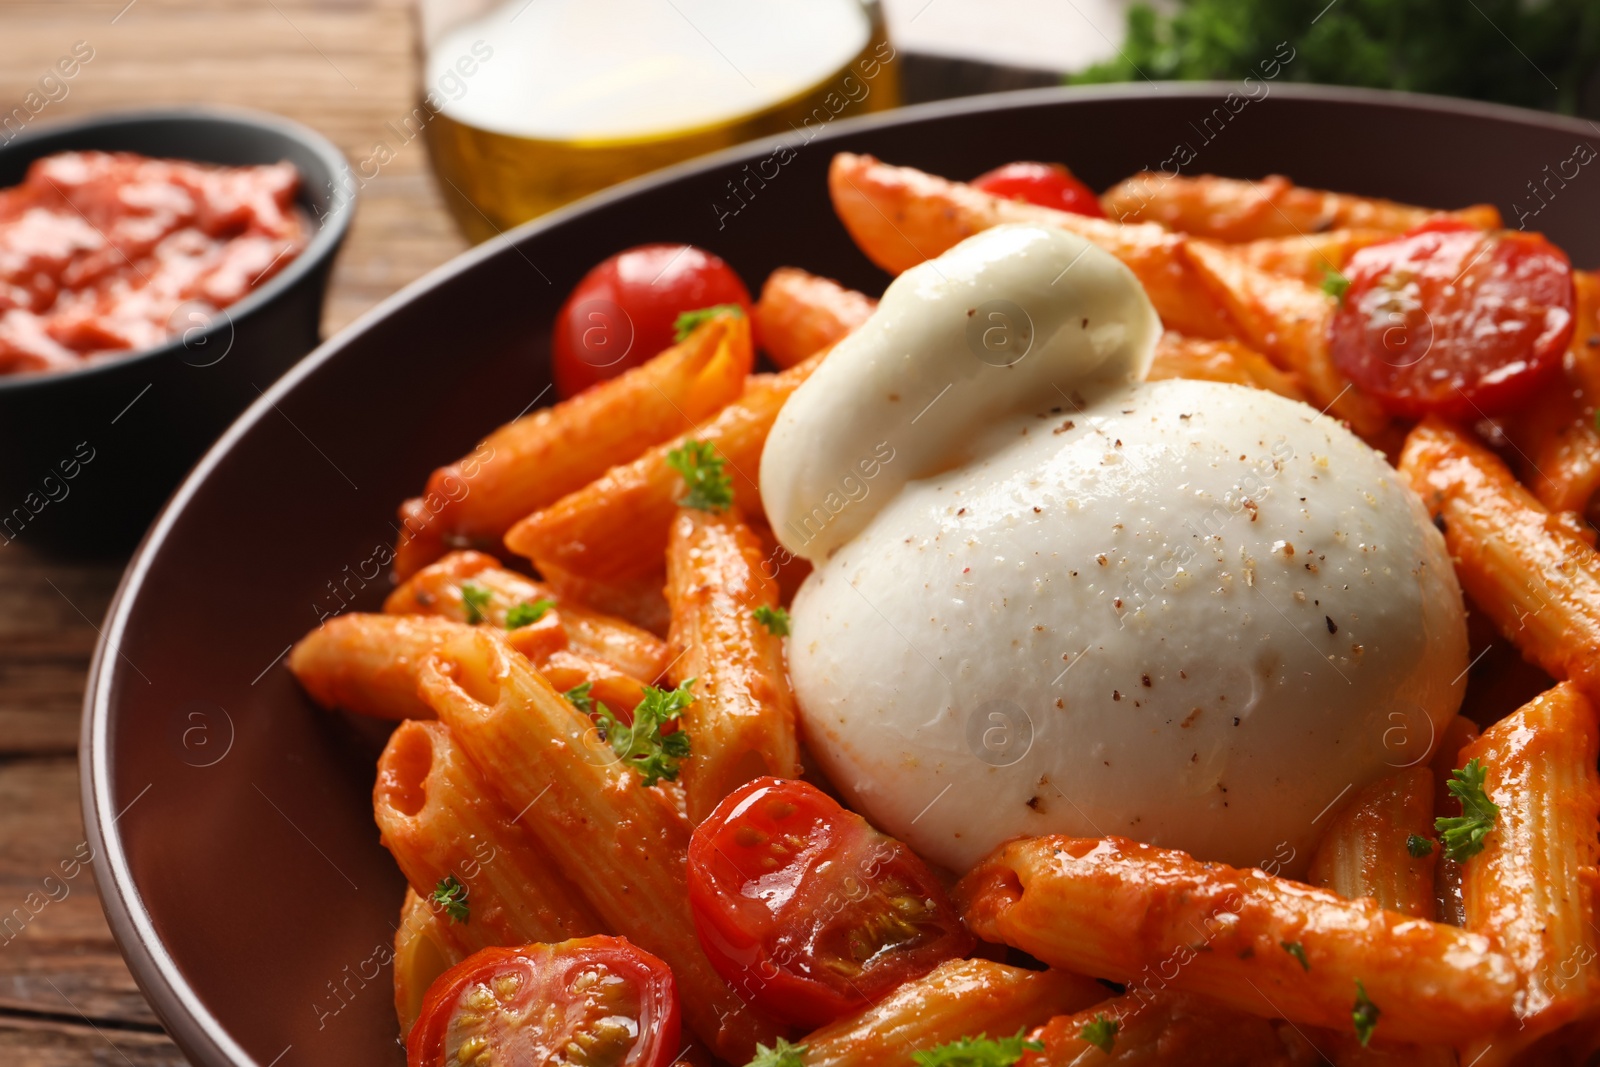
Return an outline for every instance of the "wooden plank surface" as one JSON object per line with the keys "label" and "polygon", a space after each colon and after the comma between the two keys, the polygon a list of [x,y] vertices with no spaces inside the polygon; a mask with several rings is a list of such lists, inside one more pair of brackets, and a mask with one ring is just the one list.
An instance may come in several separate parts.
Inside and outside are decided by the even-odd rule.
{"label": "wooden plank surface", "polygon": [[[94,56],[67,85],[67,96],[44,107],[35,122],[118,108],[199,102],[253,107],[283,114],[322,131],[353,160],[365,159],[385,139],[396,155],[363,189],[348,241],[336,266],[324,318],[324,333],[332,333],[381,299],[467,247],[441,205],[421,142],[400,145],[386,124],[411,110],[415,69],[412,13],[405,0],[209,0],[205,4],[155,0],[33,3],[12,1],[0,8],[0,113],[11,112],[52,64],[81,40],[94,49]],[[124,561],[52,562],[13,544],[0,548],[0,1063],[63,1067],[91,1064],[168,1067],[186,1063],[149,1009],[115,947],[98,904],[91,862],[76,878],[62,881],[60,867],[83,847],[76,756],[82,689],[98,629]]]}

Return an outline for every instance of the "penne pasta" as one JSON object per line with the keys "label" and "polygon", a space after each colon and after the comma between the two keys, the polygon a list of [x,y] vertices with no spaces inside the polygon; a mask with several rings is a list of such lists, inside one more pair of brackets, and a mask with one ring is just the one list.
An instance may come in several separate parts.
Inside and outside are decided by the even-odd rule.
{"label": "penne pasta", "polygon": [[1272,175],[1257,181],[1209,176],[1187,177],[1145,171],[1122,181],[1102,195],[1101,201],[1108,217],[1125,222],[1155,222],[1174,230],[1230,243],[1319,233],[1338,228],[1371,228],[1397,234],[1443,214],[1484,229],[1498,228],[1502,222],[1498,211],[1490,205],[1475,205],[1452,213],[1373,198],[1336,193],[1296,186],[1288,177]]}
{"label": "penne pasta", "polygon": [[651,566],[630,577],[614,579],[598,579],[564,570],[548,560],[539,566],[540,574],[563,602],[580,604],[607,618],[617,619],[657,639],[664,654],[664,640],[670,620],[663,590],[665,579],[663,562],[658,560]]}
{"label": "penne pasta", "polygon": [[1395,237],[1395,232],[1379,229],[1337,229],[1319,233],[1311,232],[1289,236],[1263,238],[1232,246],[1230,250],[1244,262],[1268,273],[1295,279],[1316,287],[1322,287],[1330,277],[1342,273],[1352,254],[1363,248]]}
{"label": "penne pasta", "polygon": [[596,481],[520,521],[506,536],[507,548],[530,559],[547,577],[552,569],[599,582],[619,582],[653,574],[665,554],[670,527],[684,490],[681,477],[667,463],[667,453],[689,439],[710,442],[726,463],[737,503],[750,514],[760,514],[757,478],[762,447],[783,403],[818,364],[815,356],[778,375],[753,377],[743,396],[709,422],[676,441],[659,446],[630,463],[611,469]]}
{"label": "penne pasta", "polygon": [[778,607],[778,584],[762,575],[763,548],[759,539],[736,514],[681,509],[673,523],[667,554],[667,597],[673,617],[668,639],[673,655],[668,681],[676,686],[694,678],[695,701],[683,712],[683,723],[694,741],[682,771],[690,820],[698,825],[735,788],[764,774],[793,779],[799,772],[794,700],[788,684],[782,636],[772,633],[756,617],[757,610]]}
{"label": "penne pasta", "polygon": [[1430,764],[1434,786],[1433,809],[1436,815],[1445,813],[1453,800],[1448,788],[1452,771],[1463,765],[1464,761],[1460,756],[1462,750],[1478,738],[1480,732],[1475,722],[1458,714],[1445,728],[1434,751]]}
{"label": "penne pasta", "polygon": [[576,885],[605,925],[669,964],[676,976],[686,1021],[723,1058],[743,1063],[753,1054],[757,1041],[773,1044],[778,1030],[748,1007],[715,972],[700,946],[687,902],[686,865],[689,826],[665,791],[643,787],[635,772],[620,765],[588,720],[504,644],[475,629],[458,635],[423,665],[420,690],[508,807],[518,810],[542,850]]}
{"label": "penne pasta", "polygon": [[1594,892],[1600,858],[1600,776],[1595,767],[1600,751],[1600,730],[1592,703],[1571,683],[1562,683],[1494,725],[1461,753],[1462,761],[1480,760],[1486,771],[1484,793],[1499,808],[1480,850],[1463,864],[1462,894],[1467,928],[1487,935],[1515,966],[1523,984],[1517,1031],[1488,1041],[1482,1067],[1509,1061],[1512,1050],[1600,1007],[1600,932],[1596,931]]}
{"label": "penne pasta", "polygon": [[408,885],[396,932],[393,964],[395,1005],[402,1040],[408,1034],[418,1017],[430,986],[447,969],[464,959],[468,953],[448,927],[416,891]]}
{"label": "penne pasta", "polygon": [[806,1050],[800,1057],[805,1067],[878,1067],[890,1063],[909,1063],[911,1053],[983,1033],[991,1037],[1008,1036],[1058,1015],[1073,1012],[1106,998],[1108,990],[1095,981],[1064,971],[1030,971],[981,959],[949,961],[921,978],[906,983],[879,1003],[813,1032],[802,1041]]}
{"label": "penne pasta", "polygon": [[[1141,990],[1099,1002],[1073,1014],[1056,1016],[1030,1033],[1029,1037],[1044,1047],[1023,1057],[1018,1067],[1053,1067],[1070,1064],[1079,1067],[1118,1064],[1181,1064],[1185,1067],[1253,1067],[1284,1062],[1285,1049],[1276,1027],[1266,1019],[1228,1009],[1212,1001],[1190,994]],[[1116,1024],[1109,1036],[1110,1050],[1085,1036],[1104,1032],[1108,1023]]]}
{"label": "penne pasta", "polygon": [[781,267],[768,277],[753,311],[757,344],[780,369],[790,367],[836,343],[871,316],[878,302],[864,294],[848,289],[829,279],[793,267]]}
{"label": "penne pasta", "polygon": [[1347,421],[1357,434],[1380,447],[1389,443],[1383,438],[1392,420],[1374,399],[1354,389],[1348,379],[1333,364],[1327,332],[1335,307],[1328,294],[1295,279],[1271,275],[1244,262],[1229,249],[1194,240],[1186,245],[1186,254],[1202,284],[1211,290],[1240,328],[1239,339],[1268,355],[1281,369],[1294,373],[1311,403],[1334,417]]}
{"label": "penne pasta", "polygon": [[[1520,479],[1547,508],[1554,512],[1570,512],[1583,517],[1600,489],[1600,429],[1595,420],[1595,397],[1600,397],[1600,274],[1574,270],[1574,328],[1564,363],[1565,372],[1505,423],[1507,435],[1514,441]],[[1593,531],[1577,517],[1575,526],[1593,542]]]}
{"label": "penne pasta", "polygon": [[1017,841],[1003,847],[967,875],[960,887],[967,923],[977,937],[1018,947],[1046,963],[1138,986],[1156,980],[1172,990],[1202,993],[1238,1011],[1337,1030],[1349,1029],[1359,987],[1380,1010],[1383,1040],[1444,1044],[1495,1031],[1511,1021],[1518,983],[1510,962],[1484,936],[1384,910],[1371,900],[1346,900],[1333,893],[1264,874],[1198,861],[1183,853],[1115,838],[1079,839],[1056,836]]}
{"label": "penne pasta", "polygon": [[[1384,909],[1419,918],[1432,918],[1436,910],[1433,875],[1436,856],[1434,845],[1434,783],[1431,769],[1422,765],[1382,778],[1360,791],[1329,823],[1313,857],[1308,880],[1349,899],[1370,898]],[[1420,857],[1412,855],[1407,843],[1415,838],[1427,841],[1429,851]]]}
{"label": "penne pasta", "polygon": [[888,166],[869,156],[841,153],[835,156],[829,172],[829,187],[836,213],[866,256],[894,275],[944,252],[979,231],[1007,222],[1035,222],[1068,230],[1118,256],[1140,280],[1167,327],[1189,335],[1210,338],[1232,338],[1238,331],[1224,309],[1197,282],[1182,252],[1187,239],[1152,224],[1123,225],[990,195],[965,184],[948,181],[910,168]]}
{"label": "penne pasta", "polygon": [[1304,394],[1292,376],[1281,371],[1260,353],[1237,342],[1208,340],[1188,337],[1167,330],[1159,341],[1151,366],[1146,376],[1147,380],[1182,378],[1215,381],[1263,389],[1297,400],[1305,400]]}
{"label": "penne pasta", "polygon": [[1572,680],[1592,699],[1600,698],[1600,555],[1518,483],[1502,461],[1463,431],[1432,418],[1417,426],[1407,439],[1399,468],[1442,527],[1462,586],[1476,604],[1525,657],[1555,678]]}
{"label": "penne pasta", "polygon": [[683,341],[641,365],[569,399],[518,418],[490,434],[471,454],[432,473],[421,505],[402,508],[402,546],[397,553],[397,575],[404,579],[439,545],[493,547],[517,519],[552,502],[711,415],[740,395],[753,361],[749,322],[739,315],[715,315]]}
{"label": "penne pasta", "polygon": [[432,710],[417,694],[417,672],[422,660],[450,638],[471,630],[470,626],[442,618],[351,613],[330,619],[292,646],[286,665],[318,706],[387,719],[433,718]]}
{"label": "penne pasta", "polygon": [[525,829],[515,810],[508,808],[456,742],[451,730],[441,722],[412,720],[397,727],[380,757],[373,799],[379,834],[413,889],[426,898],[447,878],[465,887],[464,912],[441,920],[462,947],[470,951],[490,946],[559,941],[607,931],[578,892],[552,864]]}
{"label": "penne pasta", "polygon": [[[534,606],[548,600],[554,606],[560,626],[574,652],[610,665],[617,672],[651,682],[662,676],[668,660],[666,644],[648,631],[561,597],[554,588],[502,567],[494,557],[479,552],[461,551],[450,554],[413,575],[390,594],[383,607],[387,613],[439,615],[466,622],[470,614],[460,587],[470,582],[477,598],[475,611],[479,621],[505,628],[508,613],[520,605]],[[517,639],[526,626],[509,631],[511,642],[538,664],[542,659]]]}

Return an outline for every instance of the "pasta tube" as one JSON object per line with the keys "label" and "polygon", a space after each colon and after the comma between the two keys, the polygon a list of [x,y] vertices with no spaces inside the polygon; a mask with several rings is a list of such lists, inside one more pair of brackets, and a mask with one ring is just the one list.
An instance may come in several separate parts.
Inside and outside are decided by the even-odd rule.
{"label": "pasta tube", "polygon": [[433,718],[433,712],[417,694],[417,671],[423,658],[451,637],[472,629],[464,624],[441,618],[352,613],[332,618],[300,640],[288,654],[287,666],[318,705],[386,719]]}
{"label": "pasta tube", "polygon": [[875,1005],[814,1032],[803,1040],[806,1050],[801,1057],[804,1067],[878,1067],[890,1063],[909,1063],[911,1054],[984,1032],[991,1037],[1008,1036],[1056,1015],[1075,1011],[1108,996],[1105,987],[1089,979],[1063,971],[1029,971],[981,959],[949,961],[923,977],[907,983]]}
{"label": "pasta tube", "polygon": [[468,953],[424,899],[408,886],[395,936],[395,951],[393,963],[395,1004],[402,1039],[408,1034],[420,1014],[422,1005],[430,986],[445,970],[464,959]]}
{"label": "pasta tube", "polygon": [[402,548],[397,554],[397,574],[403,579],[428,560],[426,551],[408,546],[413,539],[434,546],[494,546],[515,521],[593,480],[608,469],[685,430],[738,397],[754,361],[748,322],[737,315],[714,316],[683,341],[635,368],[554,406],[538,409],[499,428],[466,457],[433,472],[422,500],[425,506],[402,508]]}
{"label": "pasta tube", "polygon": [[782,368],[790,367],[836,343],[866,320],[876,308],[876,301],[864,294],[846,288],[831,280],[791,267],[781,267],[768,277],[753,311],[757,342],[773,362]]}
{"label": "pasta tube", "polygon": [[668,678],[675,686],[695,678],[695,700],[682,714],[693,742],[682,772],[690,820],[698,824],[735,788],[759,776],[799,777],[799,763],[794,701],[788,683],[782,638],[757,619],[757,611],[771,612],[778,606],[778,586],[761,572],[762,542],[736,514],[681,509],[673,523],[667,555],[667,596],[673,617],[668,640],[674,656]]}
{"label": "pasta tube", "polygon": [[475,629],[459,635],[426,662],[421,673],[420,691],[509,807],[523,811],[521,820],[556,866],[571,878],[605,925],[666,962],[675,974],[687,1023],[723,1058],[742,1063],[750,1058],[758,1041],[772,1045],[778,1032],[774,1025],[754,1013],[719,977],[699,946],[687,898],[687,850],[690,827],[664,791],[642,787],[636,773],[618,764],[589,721],[504,644]]}
{"label": "pasta tube", "polygon": [[1150,381],[1174,378],[1199,379],[1247,386],[1270,391],[1294,400],[1305,400],[1304,394],[1292,377],[1277,369],[1265,356],[1237,342],[1208,340],[1187,337],[1168,330],[1159,341],[1152,364],[1146,376]]}
{"label": "pasta tube", "polygon": [[960,884],[968,926],[978,937],[1019,947],[1048,964],[1136,985],[1157,975],[1171,990],[1203,993],[1235,1010],[1333,1029],[1349,1029],[1360,989],[1381,1012],[1382,1039],[1444,1044],[1496,1030],[1511,1020],[1518,983],[1511,965],[1482,935],[1385,911],[1370,900],[1351,901],[1292,881],[1196,860],[1185,854],[1116,838],[1082,839],[1054,836],[1010,843],[978,866]]}
{"label": "pasta tube", "polygon": [[1600,698],[1600,555],[1520,484],[1500,459],[1464,432],[1434,418],[1420,423],[1408,437],[1398,468],[1443,527],[1459,580],[1472,600],[1525,657],[1556,678],[1573,680],[1591,699]]}
{"label": "pasta tube", "polygon": [[[622,674],[652,682],[663,674],[668,658],[666,644],[656,636],[621,619],[586,608],[569,597],[559,595],[553,587],[503,568],[493,556],[464,550],[450,554],[412,576],[388,596],[384,608],[388,613],[438,615],[466,622],[472,614],[480,621],[505,628],[510,612],[519,607],[533,608],[547,602],[558,612],[560,626],[573,650],[588,658],[601,660]],[[461,587],[470,584],[475,606],[470,612]],[[514,646],[522,648],[515,636],[520,628],[512,631]],[[541,657],[529,655],[537,663]]]}
{"label": "pasta tube", "polygon": [[667,453],[691,439],[709,442],[725,461],[737,504],[752,514],[760,513],[757,478],[762,447],[781,406],[818,363],[820,357],[815,356],[778,375],[753,377],[743,396],[706,424],[674,442],[656,448],[630,463],[615,467],[594,482],[520,521],[505,537],[507,548],[532,560],[543,573],[551,567],[589,579],[610,582],[640,577],[654,572],[666,552],[670,526],[684,491],[682,479],[667,463]]}
{"label": "pasta tube", "polygon": [[[1435,913],[1433,872],[1437,854],[1434,848],[1434,784],[1431,769],[1422,765],[1382,778],[1360,791],[1327,826],[1310,866],[1309,881],[1350,899],[1371,898],[1382,908],[1414,917],[1432,918]],[[1414,850],[1428,849],[1422,856],[1412,855]]]}
{"label": "pasta tube", "polygon": [[1484,1064],[1503,1062],[1512,1044],[1524,1044],[1600,1006],[1600,933],[1596,932],[1594,890],[1600,846],[1600,776],[1595,769],[1600,741],[1594,706],[1574,685],[1562,683],[1489,728],[1461,753],[1462,761],[1480,760],[1486,771],[1484,794],[1499,809],[1478,853],[1463,863],[1462,891],[1467,928],[1487,935],[1512,961],[1523,981],[1517,1034],[1495,1039]]}
{"label": "pasta tube", "polygon": [[1278,174],[1254,181],[1204,175],[1191,178],[1144,171],[1113,186],[1100,199],[1108,217],[1126,222],[1155,222],[1174,230],[1227,242],[1240,242],[1268,238],[1285,238],[1343,228],[1370,228],[1397,234],[1431,219],[1445,214],[1486,230],[1501,226],[1499,211],[1489,205],[1475,205],[1452,213],[1378,199],[1305,188]]}
{"label": "pasta tube", "polygon": [[447,916],[449,930],[468,952],[490,946],[559,941],[607,931],[576,889],[552,865],[524,827],[524,821],[493,792],[442,722],[411,720],[395,729],[379,761],[373,808],[383,844],[389,849],[413,889],[426,898],[450,878],[461,886],[456,914]]}

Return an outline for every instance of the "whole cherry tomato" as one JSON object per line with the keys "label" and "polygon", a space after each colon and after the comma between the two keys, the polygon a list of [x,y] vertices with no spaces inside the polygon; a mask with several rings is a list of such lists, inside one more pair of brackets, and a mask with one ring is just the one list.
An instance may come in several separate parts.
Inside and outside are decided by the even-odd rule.
{"label": "whole cherry tomato", "polygon": [[558,943],[483,949],[443,973],[430,988],[407,1043],[408,1067],[478,1067],[483,1064],[528,1065],[582,1063],[615,1067],[670,1067],[679,1051],[679,1006],[672,973],[665,963],[617,937],[595,936]]}
{"label": "whole cherry tomato", "polygon": [[1502,413],[1521,405],[1559,365],[1574,328],[1574,285],[1569,260],[1559,249],[1535,233],[1481,231],[1454,220],[1436,220],[1397,238],[1356,251],[1345,268],[1348,286],[1330,325],[1330,347],[1335,364],[1359,387],[1399,415],[1414,417],[1434,413],[1453,418],[1476,418]]}
{"label": "whole cherry tomato", "polygon": [[905,845],[876,831],[862,818],[807,783],[763,776],[734,791],[694,831],[689,850],[689,896],[701,944],[717,971],[748,1001],[775,1019],[807,1028],[819,1026],[868,1005],[947,960],[968,954],[974,943],[931,869]]}
{"label": "whole cherry tomato", "polygon": [[693,246],[677,244],[649,244],[629,249],[600,262],[578,283],[558,313],[551,336],[554,382],[563,399],[646,361],[674,343],[674,323],[681,313],[723,304],[736,304],[748,315],[751,303],[748,291],[736,273],[719,257]]}
{"label": "whole cherry tomato", "polygon": [[1098,197],[1063,165],[1032,162],[1014,162],[992,170],[975,179],[971,184],[983,191],[999,197],[1022,200],[1033,204],[1087,216],[1103,218],[1105,214]]}

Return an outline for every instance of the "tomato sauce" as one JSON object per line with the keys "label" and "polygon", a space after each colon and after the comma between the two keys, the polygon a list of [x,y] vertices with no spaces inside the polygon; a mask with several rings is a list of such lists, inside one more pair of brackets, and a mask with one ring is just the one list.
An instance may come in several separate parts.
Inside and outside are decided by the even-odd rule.
{"label": "tomato sauce", "polygon": [[65,369],[155,346],[193,323],[191,312],[208,314],[235,303],[292,262],[308,242],[309,226],[293,205],[300,177],[290,163],[229,168],[125,153],[66,152],[34,161],[23,184],[0,191],[0,374]]}

